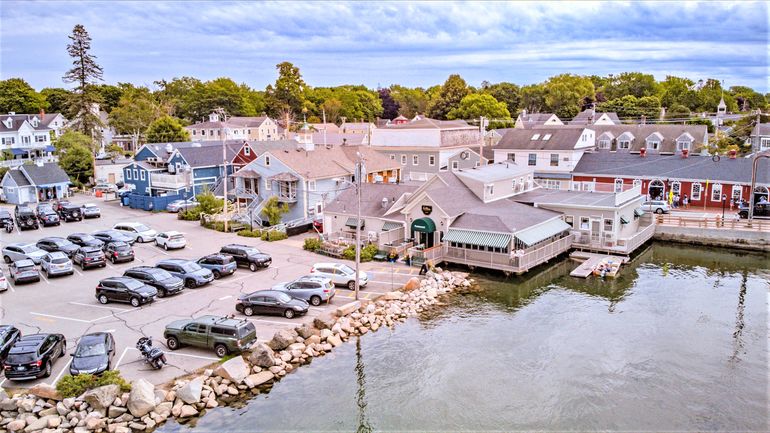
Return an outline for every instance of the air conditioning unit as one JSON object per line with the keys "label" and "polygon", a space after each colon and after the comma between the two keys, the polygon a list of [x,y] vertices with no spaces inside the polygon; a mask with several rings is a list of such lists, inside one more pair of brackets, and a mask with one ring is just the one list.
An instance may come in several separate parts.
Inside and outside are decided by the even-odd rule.
{"label": "air conditioning unit", "polygon": [[168,168],[168,172],[171,173],[175,173],[176,171],[176,167],[173,165],[169,165]]}
{"label": "air conditioning unit", "polygon": [[384,181],[384,177],[380,175],[376,175],[374,179],[376,181],[374,182],[380,183]]}

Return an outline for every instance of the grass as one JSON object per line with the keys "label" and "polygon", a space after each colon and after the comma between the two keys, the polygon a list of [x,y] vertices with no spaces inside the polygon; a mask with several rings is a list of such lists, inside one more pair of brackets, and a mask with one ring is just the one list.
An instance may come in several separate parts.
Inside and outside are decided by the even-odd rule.
{"label": "grass", "polygon": [[57,390],[64,398],[76,397],[81,395],[88,390],[111,384],[117,384],[122,392],[128,392],[131,388],[130,384],[121,376],[119,371],[115,370],[111,370],[105,372],[100,375],[86,374],[82,374],[74,376],[64,376],[56,385]]}

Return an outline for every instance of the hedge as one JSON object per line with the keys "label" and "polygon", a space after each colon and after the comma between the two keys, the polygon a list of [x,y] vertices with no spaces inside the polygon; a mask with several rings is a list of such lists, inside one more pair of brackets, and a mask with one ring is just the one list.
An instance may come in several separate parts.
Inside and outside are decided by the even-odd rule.
{"label": "hedge", "polygon": [[267,230],[262,233],[261,238],[264,241],[269,241],[269,242],[287,239],[288,235],[284,232],[276,230]]}
{"label": "hedge", "polygon": [[314,252],[320,249],[322,245],[322,241],[320,239],[310,237],[312,238],[307,238],[304,240],[303,249],[309,251]]}
{"label": "hedge", "polygon": [[263,231],[259,229],[250,230],[246,229],[237,232],[237,236],[256,238],[261,238],[263,234]]}
{"label": "hedge", "polygon": [[[369,244],[361,249],[360,254],[360,258],[361,262],[367,262],[373,260],[373,258],[378,252],[377,246],[373,244]],[[350,245],[342,252],[343,258],[350,260],[355,260],[355,245]]]}
{"label": "hedge", "polygon": [[101,375],[85,374],[81,374],[74,376],[66,375],[56,385],[57,390],[64,398],[76,397],[81,395],[88,390],[111,384],[119,385],[121,392],[127,392],[131,390],[130,384],[121,376],[119,371],[113,370],[103,372]]}

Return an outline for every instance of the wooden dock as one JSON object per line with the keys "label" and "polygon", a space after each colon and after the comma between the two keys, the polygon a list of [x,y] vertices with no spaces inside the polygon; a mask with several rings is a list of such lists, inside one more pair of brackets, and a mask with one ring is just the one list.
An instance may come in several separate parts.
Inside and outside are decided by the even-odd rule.
{"label": "wooden dock", "polygon": [[604,254],[600,254],[581,251],[575,251],[570,254],[570,258],[583,262],[569,274],[574,277],[585,278],[591,275],[598,264],[607,259],[624,264],[628,262],[629,258],[626,256],[616,256]]}

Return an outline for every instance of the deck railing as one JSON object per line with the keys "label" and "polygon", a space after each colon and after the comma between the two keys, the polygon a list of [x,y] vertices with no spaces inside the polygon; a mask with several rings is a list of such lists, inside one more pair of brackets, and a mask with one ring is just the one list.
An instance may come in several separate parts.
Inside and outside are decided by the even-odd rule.
{"label": "deck railing", "polygon": [[510,272],[524,272],[561,254],[567,251],[572,243],[572,236],[570,235],[558,240],[529,250],[525,250],[512,254],[474,250],[445,246],[443,260],[449,262],[500,270]]}
{"label": "deck railing", "polygon": [[708,229],[721,229],[770,232],[770,220],[758,219],[754,219],[751,223],[746,219],[737,219],[733,216],[726,216],[724,221],[720,215],[709,217],[697,217],[675,216],[663,214],[656,216],[657,224],[669,226],[688,227]]}
{"label": "deck railing", "polygon": [[425,248],[421,245],[419,245],[409,248],[407,251],[411,257],[413,262],[422,262],[431,261],[434,265],[437,264],[443,260],[444,252],[443,245],[440,244],[433,247]]}

